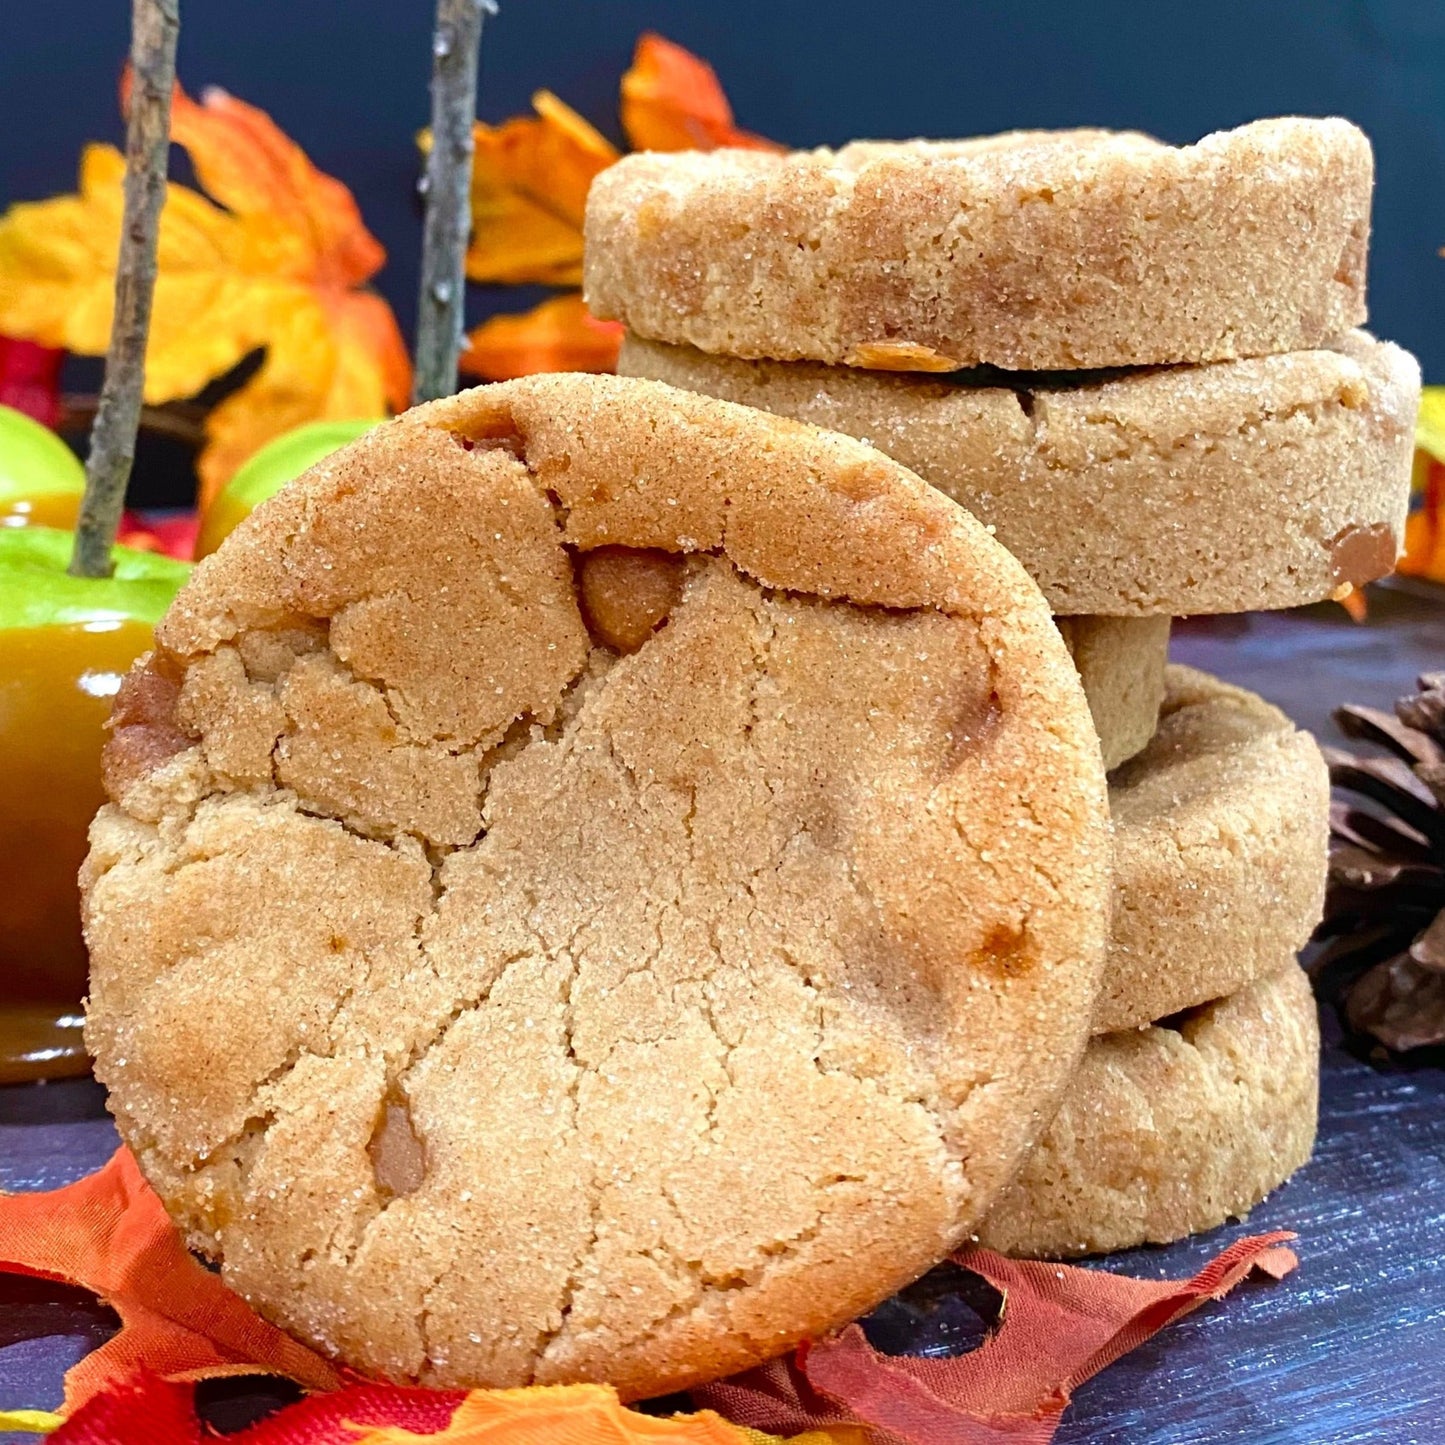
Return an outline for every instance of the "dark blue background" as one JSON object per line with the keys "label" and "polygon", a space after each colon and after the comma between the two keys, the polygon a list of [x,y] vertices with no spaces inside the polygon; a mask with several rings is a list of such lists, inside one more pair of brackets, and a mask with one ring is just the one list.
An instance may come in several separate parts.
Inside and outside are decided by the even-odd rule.
{"label": "dark blue background", "polygon": [[[1445,0],[1194,0],[956,0],[830,0],[503,0],[484,40],[480,113],[496,120],[525,108],[532,89],[545,85],[614,133],[617,83],[639,31],[652,27],[706,56],[720,72],[742,124],[792,144],[833,143],[858,135],[969,134],[1014,127],[1089,124],[1143,128],[1177,143],[1266,114],[1343,113],[1367,129],[1377,146],[1378,182],[1371,270],[1372,325],[1420,354],[1428,379],[1445,380],[1445,234]],[[411,137],[427,116],[430,0],[182,0],[181,77],[193,91],[214,82],[267,109],[322,167],[347,181],[391,257],[379,280],[410,334],[420,225],[411,192],[417,163]],[[114,79],[126,47],[129,5],[122,0],[0,0],[0,204],[70,189],[83,141],[119,138]],[[519,304],[517,295],[476,291],[472,316]]]}

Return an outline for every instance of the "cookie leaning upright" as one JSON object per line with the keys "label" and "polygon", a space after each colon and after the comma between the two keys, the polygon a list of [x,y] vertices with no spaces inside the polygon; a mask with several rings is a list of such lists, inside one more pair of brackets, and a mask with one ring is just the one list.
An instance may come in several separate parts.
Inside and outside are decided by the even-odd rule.
{"label": "cookie leaning upright", "polygon": [[898,465],[852,440],[649,382],[561,376],[497,385],[418,409],[326,460],[256,512],[196,574],[158,629],[159,652],[123,686],[107,766],[114,803],[97,817],[83,883],[94,978],[87,1033],[122,1132],[186,1233],[269,1318],[360,1370],[439,1384],[494,1386],[605,1378],[636,1398],[735,1370],[852,1318],[928,1267],[974,1229],[1047,1122],[1085,1043],[1102,959],[1109,891],[1103,770],[1079,681],[1038,589],[971,517]]}
{"label": "cookie leaning upright", "polygon": [[1139,134],[1100,131],[1022,132],[961,142],[872,142],[788,155],[741,151],[629,156],[599,175],[588,195],[584,295],[593,314],[623,321],[640,336],[743,358],[804,359],[874,368],[944,371],[984,364],[1020,371],[1211,361],[1316,347],[1362,322],[1373,158],[1365,135],[1343,119],[1284,118],[1260,121],[1176,149]]}

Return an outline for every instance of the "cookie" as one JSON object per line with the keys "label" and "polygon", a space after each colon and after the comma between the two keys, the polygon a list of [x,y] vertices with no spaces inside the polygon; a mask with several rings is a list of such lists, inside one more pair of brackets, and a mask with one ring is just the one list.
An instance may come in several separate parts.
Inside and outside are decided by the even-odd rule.
{"label": "cookie", "polygon": [[1020,371],[1222,360],[1311,348],[1365,320],[1365,279],[1374,160],[1366,136],[1343,119],[1265,119],[1177,149],[1140,134],[1101,131],[1021,132],[964,141],[860,142],[842,148],[789,154],[734,150],[630,155],[597,177],[587,197],[584,278],[586,302],[595,316],[619,319],[641,336],[737,357],[806,360],[885,370],[944,371],[984,364]]}
{"label": "cookie", "polygon": [[1036,578],[1057,613],[1172,615],[1276,609],[1316,601],[1390,572],[1403,539],[1421,375],[1414,358],[1399,348],[1356,331],[1322,349],[1209,365],[1076,377],[972,373],[948,378],[890,375],[809,364],[753,363],[627,338],[619,368],[862,437],[932,482],[983,520]]}
{"label": "cookie", "polygon": [[1110,770],[1137,754],[1153,736],[1164,691],[1170,627],[1168,617],[1131,618],[1084,616],[1055,619],[1078,670],[1100,742],[1105,768]]}
{"label": "cookie", "polygon": [[604,1380],[639,1398],[733,1371],[845,1321],[917,1275],[969,1233],[1042,1130],[1085,1045],[1104,947],[1109,893],[1105,778],[1079,679],[1036,587],[978,523],[894,462],[852,440],[662,386],[610,377],[547,376],[481,389],[412,411],[328,458],[261,507],[197,571],[157,630],[159,650],[118,695],[106,777],[115,803],[96,819],[82,890],[93,968],[87,1034],[121,1131],[188,1237],[266,1317],[366,1373],[456,1387]]}
{"label": "cookie", "polygon": [[1315,1004],[1306,974],[1292,960],[1247,989],[1147,1029],[1108,1035],[1092,1042],[1049,1131],[978,1232],[982,1244],[1008,1254],[1035,1257],[1068,1257],[1169,1242],[1242,1216],[1309,1159],[1315,1138],[1319,1075],[1319,1031]]}
{"label": "cookie", "polygon": [[1170,665],[1156,734],[1144,751],[1110,776],[1109,800],[1114,829],[1115,891],[1109,951],[1095,1018],[1096,1033],[1133,1028],[1235,991],[1263,976],[1304,945],[1321,916],[1327,867],[1329,784],[1326,766],[1313,739],[1260,697],[1185,666]]}

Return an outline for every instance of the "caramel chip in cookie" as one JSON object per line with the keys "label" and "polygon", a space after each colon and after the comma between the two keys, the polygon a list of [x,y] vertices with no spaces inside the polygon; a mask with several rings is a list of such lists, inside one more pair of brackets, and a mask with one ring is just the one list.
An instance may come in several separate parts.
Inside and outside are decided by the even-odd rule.
{"label": "caramel chip in cookie", "polygon": [[1109,894],[1105,780],[1083,692],[1043,598],[1015,561],[967,514],[895,463],[852,440],[649,382],[555,375],[481,389],[412,411],[328,458],[255,512],[195,574],[157,630],[168,680],[144,718],[168,746],[134,753],[94,826],[83,886],[93,973],[87,1033],[122,1133],[187,1236],[263,1314],[336,1359],[390,1378],[465,1387],[605,1379],[638,1398],[739,1369],[852,1318],[928,1267],[974,1230],[1049,1118],[1085,1044],[1102,960]]}

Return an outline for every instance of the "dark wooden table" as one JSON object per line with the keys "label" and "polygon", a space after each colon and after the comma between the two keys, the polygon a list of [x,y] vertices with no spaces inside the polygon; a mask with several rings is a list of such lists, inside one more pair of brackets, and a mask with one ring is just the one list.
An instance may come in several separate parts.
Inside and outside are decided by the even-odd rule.
{"label": "dark wooden table", "polygon": [[[1280,1284],[1250,1284],[1172,1327],[1080,1389],[1058,1435],[1059,1445],[1356,1445],[1445,1445],[1445,1069],[1378,1069],[1347,1054],[1327,1017],[1319,1147],[1312,1163],[1243,1222],[1171,1247],[1111,1256],[1107,1267],[1146,1276],[1186,1276],[1239,1234],[1278,1228],[1297,1230],[1300,1269]],[[1185,624],[1176,630],[1175,657],[1255,688],[1323,738],[1330,735],[1329,708],[1345,700],[1387,705],[1420,671],[1445,667],[1445,603],[1432,591],[1399,586],[1374,595],[1370,624],[1356,627],[1336,608]],[[0,1189],[50,1189],[99,1167],[117,1143],[96,1085],[80,1081],[0,1090]],[[81,1295],[42,1284],[0,1279],[0,1406],[51,1407],[58,1401],[62,1371],[110,1329],[106,1313]],[[956,1330],[958,1310],[893,1308],[882,1310],[873,1331],[881,1343],[934,1347]]]}

